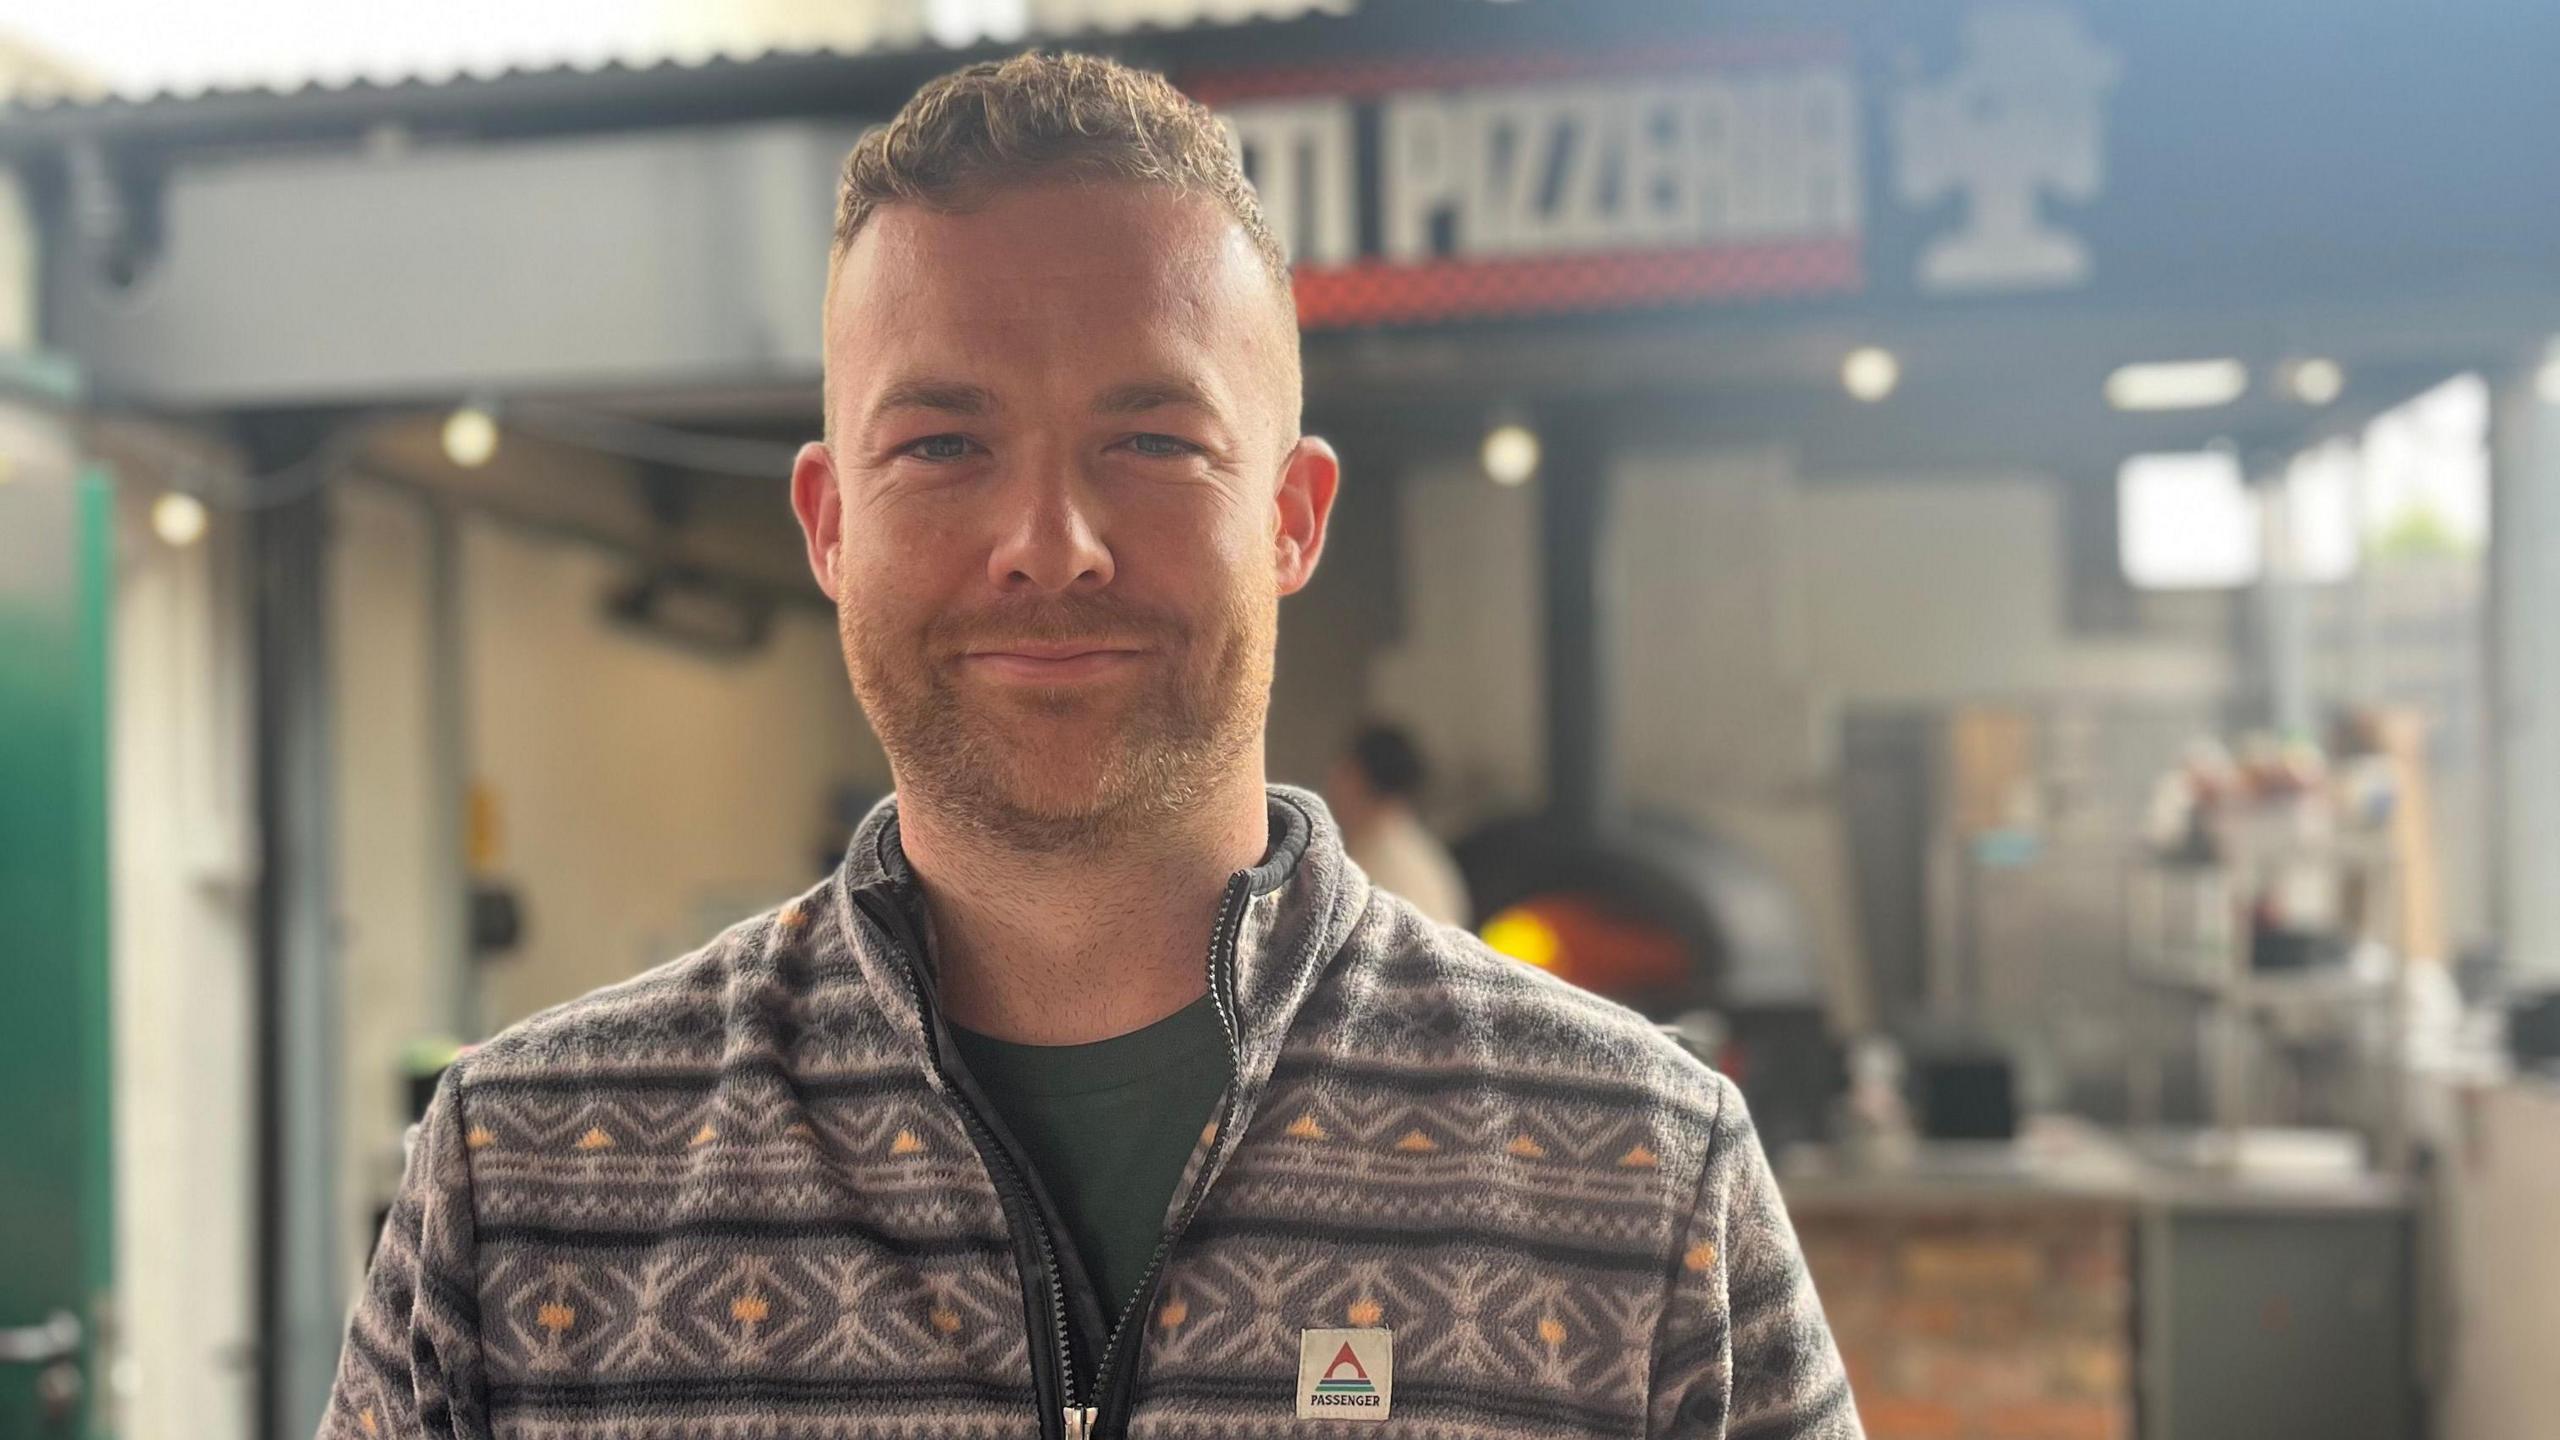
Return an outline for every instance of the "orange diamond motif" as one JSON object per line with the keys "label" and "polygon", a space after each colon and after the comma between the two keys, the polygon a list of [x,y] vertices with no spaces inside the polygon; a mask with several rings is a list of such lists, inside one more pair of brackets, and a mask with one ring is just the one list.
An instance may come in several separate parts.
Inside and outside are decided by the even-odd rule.
{"label": "orange diamond motif", "polygon": [[1365,1328],[1377,1325],[1383,1316],[1383,1309],[1374,1299],[1362,1298],[1348,1307],[1347,1318],[1353,1326]]}
{"label": "orange diamond motif", "polygon": [[923,1143],[912,1131],[902,1129],[896,1135],[890,1148],[891,1155],[906,1155],[921,1152],[925,1147]]}
{"label": "orange diamond motif", "polygon": [[1300,1116],[1288,1126],[1285,1132],[1290,1137],[1303,1140],[1320,1141],[1327,1138],[1327,1133],[1310,1112]]}
{"label": "orange diamond motif", "polygon": [[546,1303],[539,1308],[537,1319],[542,1328],[551,1331],[555,1336],[575,1325],[576,1313],[574,1308],[564,1303],[555,1301]]}
{"label": "orange diamond motif", "polygon": [[495,1138],[494,1134],[484,1127],[474,1126],[466,1136],[467,1148],[476,1149],[482,1148],[494,1142]]}
{"label": "orange diamond motif", "polygon": [[733,1300],[730,1310],[734,1320],[743,1325],[752,1327],[766,1320],[770,1312],[769,1303],[759,1295],[750,1293]]}
{"label": "orange diamond motif", "polygon": [[1658,1157],[1647,1147],[1640,1142],[1622,1156],[1618,1163],[1621,1167],[1636,1168],[1652,1168],[1658,1165]]}
{"label": "orange diamond motif", "polygon": [[1560,1346],[1568,1335],[1565,1326],[1550,1315],[1541,1319],[1537,1327],[1537,1332],[1542,1341],[1550,1347]]}
{"label": "orange diamond motif", "polygon": [[947,1308],[937,1307],[930,1313],[930,1322],[937,1331],[945,1335],[955,1334],[961,1327],[962,1323],[961,1317],[954,1311]]}
{"label": "orange diamond motif", "polygon": [[1177,1297],[1160,1308],[1158,1319],[1161,1326],[1168,1330],[1178,1327],[1187,1319],[1188,1311],[1187,1302]]}
{"label": "orange diamond motif", "polygon": [[1546,1149],[1532,1138],[1524,1134],[1513,1139],[1506,1148],[1509,1154],[1515,1157],[1527,1159],[1544,1159],[1547,1154]]}
{"label": "orange diamond motif", "polygon": [[589,1129],[575,1144],[576,1149],[582,1151],[595,1151],[613,1147],[616,1143],[612,1136],[599,1127]]}
{"label": "orange diamond motif", "polygon": [[1691,1272],[1702,1272],[1712,1267],[1718,1258],[1717,1248],[1710,1242],[1700,1242],[1689,1249],[1684,1256],[1684,1264]]}
{"label": "orange diamond motif", "polygon": [[718,1137],[716,1129],[710,1123],[705,1123],[691,1138],[689,1144],[693,1146],[701,1146],[715,1141]]}
{"label": "orange diamond motif", "polygon": [[1439,1147],[1428,1135],[1418,1129],[1410,1131],[1396,1142],[1395,1150],[1411,1153],[1427,1153],[1436,1151]]}

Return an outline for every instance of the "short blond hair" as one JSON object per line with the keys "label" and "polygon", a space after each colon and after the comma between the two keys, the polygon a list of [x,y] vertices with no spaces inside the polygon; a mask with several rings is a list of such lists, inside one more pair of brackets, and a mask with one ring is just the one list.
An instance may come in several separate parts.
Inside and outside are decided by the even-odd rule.
{"label": "short blond hair", "polygon": [[1183,95],[1160,74],[1080,53],[1025,53],[1006,60],[974,63],[928,82],[888,122],[865,133],[846,158],[839,179],[830,275],[880,206],[902,201],[940,210],[964,209],[998,189],[1049,178],[1112,179],[1163,185],[1214,200],[1242,227],[1286,300],[1289,296],[1288,263],[1220,122],[1205,106]]}

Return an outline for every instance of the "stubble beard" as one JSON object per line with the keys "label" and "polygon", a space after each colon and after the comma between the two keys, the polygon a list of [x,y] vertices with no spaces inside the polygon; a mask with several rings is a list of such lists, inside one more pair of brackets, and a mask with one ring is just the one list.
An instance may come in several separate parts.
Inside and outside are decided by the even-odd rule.
{"label": "stubble beard", "polygon": [[[902,630],[848,598],[837,605],[840,642],[854,690],[892,766],[903,804],[929,804],[938,824],[1019,853],[1056,854],[1113,845],[1169,828],[1211,802],[1259,752],[1273,672],[1277,598],[1238,591],[1195,626],[1130,613],[1118,604],[1089,599],[1065,603]],[[1134,686],[993,687],[963,681],[959,655],[970,635],[1054,640],[1098,634],[1142,638],[1162,651],[1144,662],[1151,672]]]}

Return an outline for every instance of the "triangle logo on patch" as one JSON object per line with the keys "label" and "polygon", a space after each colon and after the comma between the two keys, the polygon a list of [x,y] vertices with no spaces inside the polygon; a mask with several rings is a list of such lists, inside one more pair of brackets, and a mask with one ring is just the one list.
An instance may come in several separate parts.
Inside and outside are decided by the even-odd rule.
{"label": "triangle logo on patch", "polygon": [[1390,1413],[1392,1386],[1392,1331],[1377,1328],[1308,1330],[1302,1332],[1297,1418],[1355,1421],[1384,1421]]}

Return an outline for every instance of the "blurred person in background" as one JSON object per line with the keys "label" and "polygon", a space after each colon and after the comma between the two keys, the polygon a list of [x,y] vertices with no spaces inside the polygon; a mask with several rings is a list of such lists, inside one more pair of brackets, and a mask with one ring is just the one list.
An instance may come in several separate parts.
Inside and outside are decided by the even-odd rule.
{"label": "blurred person in background", "polygon": [[1428,917],[1445,924],[1465,926],[1471,923],[1471,905],[1463,876],[1446,848],[1416,813],[1430,775],[1420,750],[1406,730],[1391,724],[1370,723],[1361,729],[1329,774],[1324,796],[1342,831],[1347,854],[1378,887],[1407,900]]}
{"label": "blurred person in background", "polygon": [[441,1080],[349,1332],[323,1433],[339,1440],[477,1436],[1288,1434],[1389,1418],[1453,1436],[1856,1436],[1844,1372],[1745,1108],[1733,1087],[1626,1011],[1501,957],[1364,880],[1315,794],[1265,783],[1264,736],[1279,603],[1314,574],[1339,476],[1331,447],[1301,433],[1297,334],[1285,262],[1216,120],[1156,76],[1083,56],[1023,56],[946,75],[859,143],[843,167],[825,318],[825,438],[801,450],[790,486],[815,578],[837,607],[844,661],[897,782],[825,882],[661,968],[520,1023],[458,1061]]}

